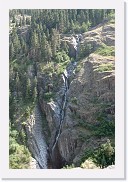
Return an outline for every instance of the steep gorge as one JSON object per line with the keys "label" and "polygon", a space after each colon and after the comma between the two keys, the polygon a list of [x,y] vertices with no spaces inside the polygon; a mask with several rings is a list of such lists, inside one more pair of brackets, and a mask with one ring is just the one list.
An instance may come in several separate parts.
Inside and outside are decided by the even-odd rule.
{"label": "steep gorge", "polygon": [[[65,61],[54,63],[48,62],[44,64],[36,60],[38,56],[38,47],[35,53],[32,49],[29,54],[30,59],[34,55],[33,64],[28,63],[26,73],[27,77],[31,80],[37,79],[37,83],[32,83],[31,89],[34,84],[35,84],[37,89],[37,101],[34,100],[30,103],[32,104],[31,111],[27,113],[27,118],[24,117],[17,122],[18,130],[24,129],[26,136],[26,144],[34,159],[33,162],[36,169],[58,169],[62,168],[66,165],[74,164],[76,167],[81,165],[81,164],[91,150],[92,152],[109,139],[110,139],[114,145],[115,101],[115,74],[114,51],[115,42],[114,41],[115,30],[114,23],[103,23],[96,27],[95,27],[89,31],[81,34],[61,34],[61,43],[66,43],[69,49],[68,52],[70,59]],[[59,70],[59,65],[63,66],[63,70]],[[18,83],[16,89],[19,90]],[[22,93],[16,91],[19,95]],[[31,94],[31,90],[30,88],[30,96]]]}
{"label": "steep gorge", "polygon": [[[39,107],[40,107],[38,102],[38,104],[35,108],[33,115],[31,115],[28,122],[30,124],[26,125],[26,129],[28,138],[28,144],[29,148],[37,162],[37,168],[49,168],[48,164],[47,166],[47,161],[49,161],[50,165],[53,168],[62,168],[65,163],[64,158],[57,152],[59,152],[58,145],[58,141],[62,131],[63,121],[64,123],[66,109],[67,101],[67,94],[69,87],[69,79],[72,75],[74,70],[75,70],[77,63],[76,59],[74,62],[70,63],[69,64],[69,65],[62,74],[63,85],[62,86],[60,90],[62,91],[61,97],[62,98],[58,99],[62,101],[57,105],[57,102],[53,102],[49,103],[49,105],[52,109],[52,106],[54,106],[53,109],[55,113],[53,114],[57,115],[58,114],[58,124],[57,128],[54,129],[56,130],[51,131],[51,133],[54,132],[54,138],[50,144],[49,143],[50,147],[48,149],[48,146],[46,144],[42,128],[42,123],[43,121],[41,117],[41,111]],[[74,38],[73,45],[76,52],[76,56],[78,53],[78,48],[79,42],[76,42],[76,39],[73,37]],[[57,113],[54,107],[58,108],[57,111]],[[45,106],[48,110],[47,105]],[[47,116],[47,111],[46,114]],[[60,159],[59,157],[60,155]],[[58,160],[59,158],[59,162]]]}
{"label": "steep gorge", "polygon": [[[78,167],[80,164],[81,158],[84,152],[89,149],[92,150],[98,147],[101,143],[105,143],[105,141],[109,138],[113,140],[113,137],[102,136],[99,138],[94,133],[100,126],[98,117],[101,118],[103,113],[104,120],[107,114],[107,120],[114,120],[114,62],[114,57],[110,56],[102,56],[95,53],[91,53],[86,59],[83,59],[79,64],[76,59],[67,66],[66,70],[62,74],[61,85],[58,91],[57,96],[53,101],[47,102],[41,99],[40,103],[42,110],[46,117],[51,136],[48,141],[47,160],[49,160],[53,168],[61,168],[65,165],[74,163]],[[112,69],[103,71],[98,70],[99,67],[106,64],[111,64]],[[101,33],[103,31],[101,26],[100,28],[96,29],[95,33],[93,37],[101,41],[103,40],[103,37],[97,37],[97,31]],[[74,48],[76,51],[76,58],[78,57],[78,53],[76,48],[76,44],[74,44]],[[77,68],[80,64],[81,67],[77,73]],[[86,39],[83,39],[82,42],[86,43]],[[97,46],[100,47],[98,40],[97,42]],[[90,35],[92,35],[92,31],[90,31]],[[44,153],[47,152],[45,148]],[[92,45],[95,41],[92,41]],[[86,34],[89,35],[88,31]],[[94,48],[96,49],[96,44]]]}
{"label": "steep gorge", "polygon": [[[67,164],[71,164],[80,165],[81,158],[88,149],[92,150],[96,148],[101,144],[106,142],[109,137],[112,141],[114,133],[105,134],[101,134],[100,138],[96,132],[99,128],[103,128],[100,125],[100,120],[105,120],[105,122],[110,122],[114,123],[114,107],[115,103],[114,98],[115,83],[114,68],[114,56],[102,56],[95,53],[91,53],[87,58],[80,62],[81,67],[77,74],[77,69],[79,66],[77,62],[70,64],[69,69],[67,67],[68,79],[70,83],[66,92],[66,96],[67,102],[64,114],[65,116],[63,123],[61,122],[59,130],[58,135],[51,135],[57,137],[57,139],[53,146],[54,147],[56,146],[56,149],[54,148],[54,154],[52,158],[54,162],[54,164],[58,162],[58,158],[60,163],[60,167]],[[109,63],[111,68],[106,70],[106,67],[103,70],[97,69],[103,66],[107,66],[107,64],[109,68]],[[100,33],[95,32],[94,30],[95,34],[94,39],[100,38],[96,35]],[[56,129],[52,129],[51,133],[55,133]],[[103,31],[101,26],[97,31]],[[62,108],[66,104],[62,102],[61,106]],[[58,163],[57,166],[55,164],[55,168],[59,168]],[[97,42],[97,46],[100,47],[98,40]],[[54,119],[49,122],[56,122]],[[86,43],[86,39],[84,39],[84,44]],[[103,37],[101,36],[101,42]],[[53,143],[52,139],[50,142]],[[90,31],[90,36],[92,33]],[[114,36],[112,32],[110,33]],[[94,42],[92,40],[92,45]],[[96,45],[94,47],[96,50]],[[76,71],[74,70],[76,66]]]}

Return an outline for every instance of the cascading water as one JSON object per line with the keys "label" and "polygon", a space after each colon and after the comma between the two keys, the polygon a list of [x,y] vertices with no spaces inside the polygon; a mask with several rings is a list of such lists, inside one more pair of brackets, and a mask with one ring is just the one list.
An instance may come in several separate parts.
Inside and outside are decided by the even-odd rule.
{"label": "cascading water", "polygon": [[62,124],[64,120],[64,116],[66,104],[67,93],[68,89],[68,83],[67,79],[68,79],[67,75],[67,71],[65,70],[63,74],[62,73],[64,84],[65,89],[63,98],[62,103],[62,105],[60,115],[60,123],[57,136],[56,136],[54,144],[52,148],[52,152],[53,151],[58,141],[59,137],[61,133]]}
{"label": "cascading water", "polygon": [[54,151],[56,147],[58,141],[61,134],[62,125],[64,120],[66,107],[67,95],[67,94],[69,87],[68,80],[71,75],[76,67],[77,63],[78,52],[79,48],[79,35],[77,38],[73,37],[72,39],[72,43],[74,47],[74,48],[76,51],[76,60],[72,63],[70,63],[69,67],[62,73],[62,77],[64,82],[64,90],[62,102],[61,107],[60,115],[60,119],[59,128],[56,135],[54,143],[52,147],[51,155],[54,155]]}

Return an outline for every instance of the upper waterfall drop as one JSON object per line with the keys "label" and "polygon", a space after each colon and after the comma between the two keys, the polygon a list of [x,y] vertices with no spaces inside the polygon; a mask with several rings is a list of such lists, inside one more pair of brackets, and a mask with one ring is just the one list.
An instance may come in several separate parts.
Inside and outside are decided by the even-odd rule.
{"label": "upper waterfall drop", "polygon": [[77,45],[78,45],[77,41],[75,37],[72,37],[72,44],[73,44],[75,49],[77,50]]}

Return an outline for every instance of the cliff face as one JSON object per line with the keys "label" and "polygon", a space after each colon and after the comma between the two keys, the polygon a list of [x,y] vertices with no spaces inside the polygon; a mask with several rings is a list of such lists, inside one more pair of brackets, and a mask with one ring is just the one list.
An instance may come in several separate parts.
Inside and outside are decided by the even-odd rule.
{"label": "cliff face", "polygon": [[[45,117],[45,124],[43,127],[43,132],[46,137],[48,147],[49,157],[47,156],[51,162],[54,168],[60,168],[64,165],[73,163],[79,165],[81,161],[82,156],[89,150],[93,150],[99,146],[102,143],[106,142],[108,138],[114,140],[114,135],[113,130],[107,131],[105,130],[109,130],[109,123],[114,126],[115,90],[115,76],[114,55],[104,52],[100,48],[105,46],[109,47],[108,51],[113,50],[114,42],[114,27],[113,23],[108,25],[102,25],[90,31],[83,34],[82,39],[79,43],[79,48],[84,45],[85,46],[89,43],[92,47],[90,54],[81,60],[70,63],[68,65],[65,73],[58,76],[56,72],[50,75],[48,74],[42,74],[37,70],[37,74],[39,94],[39,101],[42,113]],[[72,43],[70,38],[63,38],[62,41],[64,40],[67,41],[70,49],[70,54],[73,56],[79,55],[80,52],[76,52],[76,50]],[[37,134],[34,130],[35,127],[42,127],[38,125],[32,126],[33,130],[28,129],[29,134],[32,133],[33,137],[30,141],[42,137],[40,128]],[[54,97],[50,100],[44,99],[45,92],[53,93]],[[33,148],[37,148],[33,142],[33,147],[29,144],[30,148],[35,156],[38,151],[33,152]],[[42,144],[38,141],[39,145]],[[45,154],[46,152],[46,146],[45,148]],[[106,127],[107,129],[103,129]]]}
{"label": "cliff face", "polygon": [[[62,132],[59,141],[59,148],[62,155],[67,161],[72,161],[77,164],[77,163],[84,152],[89,149],[93,149],[99,146],[100,143],[105,142],[107,136],[101,137],[100,139],[96,137],[94,133],[98,128],[100,124],[100,118],[103,114],[103,119],[110,120],[114,121],[114,95],[115,85],[114,62],[114,57],[105,57],[94,54],[91,54],[90,56],[81,62],[81,68],[72,81],[69,88],[68,95],[68,102],[66,110],[65,119],[63,126]],[[111,71],[104,71],[100,72],[97,68],[104,64],[109,64],[107,63],[111,63],[113,68]]]}

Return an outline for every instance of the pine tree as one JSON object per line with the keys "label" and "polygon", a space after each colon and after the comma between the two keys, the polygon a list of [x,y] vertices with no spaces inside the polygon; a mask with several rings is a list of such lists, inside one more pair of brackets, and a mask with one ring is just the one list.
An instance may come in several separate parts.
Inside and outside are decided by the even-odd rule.
{"label": "pine tree", "polygon": [[52,54],[54,57],[56,53],[60,48],[60,37],[59,33],[56,29],[52,29],[52,33],[51,44],[52,50]]}
{"label": "pine tree", "polygon": [[26,17],[26,25],[30,25],[31,23],[31,19],[28,17]]}
{"label": "pine tree", "polygon": [[15,56],[15,52],[14,48],[13,43],[11,43],[9,49],[9,56],[10,60],[13,60]]}
{"label": "pine tree", "polygon": [[37,99],[37,89],[38,88],[34,87],[33,94],[33,101],[35,102]]}
{"label": "pine tree", "polygon": [[39,46],[38,36],[35,30],[32,34],[31,41],[31,45],[33,48],[34,49],[38,48]]}
{"label": "pine tree", "polygon": [[29,100],[30,99],[32,94],[31,93],[31,82],[29,78],[27,79],[26,92],[26,99]]}
{"label": "pine tree", "polygon": [[46,44],[46,58],[47,62],[50,62],[51,61],[52,53],[51,47],[48,43],[47,41]]}
{"label": "pine tree", "polygon": [[26,24],[26,20],[25,15],[23,15],[22,24],[24,27]]}
{"label": "pine tree", "polygon": [[18,71],[16,74],[16,80],[15,78],[16,82],[16,89],[17,99],[19,97],[20,85],[20,81]]}

